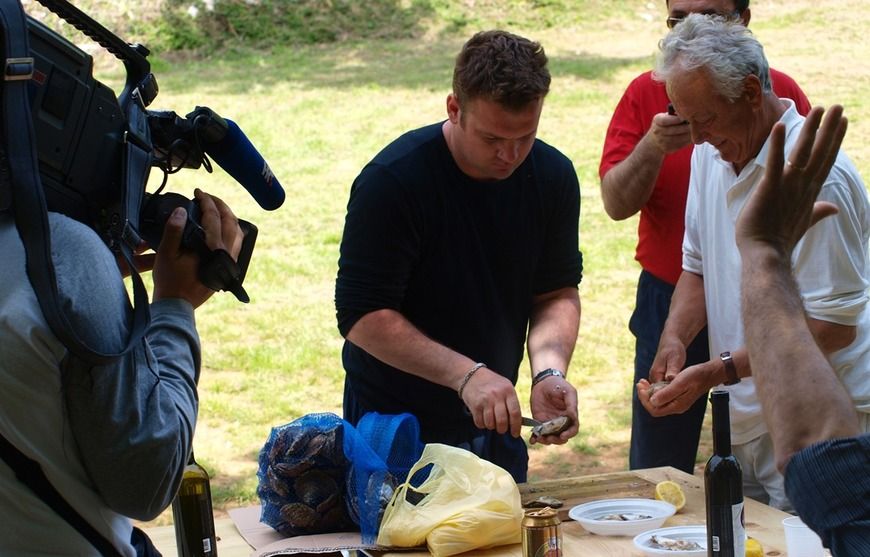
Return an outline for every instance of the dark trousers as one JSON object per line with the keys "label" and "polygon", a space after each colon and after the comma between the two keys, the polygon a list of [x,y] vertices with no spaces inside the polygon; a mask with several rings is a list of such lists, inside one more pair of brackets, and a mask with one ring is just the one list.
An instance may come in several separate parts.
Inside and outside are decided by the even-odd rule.
{"label": "dark trousers", "polygon": [[[702,396],[683,414],[660,417],[652,417],[640,403],[635,389],[633,389],[632,414],[632,431],[629,458],[630,469],[671,466],[689,473],[693,472],[708,397]],[[667,318],[674,287],[643,270],[638,281],[636,304],[629,326],[636,339],[635,366],[634,382],[648,377],[658,346],[660,336]],[[686,367],[710,360],[706,327],[697,336],[687,349]]]}
{"label": "dark trousers", "polygon": [[[500,434],[493,430],[482,430],[475,427],[469,416],[466,425],[457,425],[446,428],[436,428],[430,424],[420,423],[422,443],[440,443],[468,450],[483,459],[498,465],[510,473],[516,483],[523,483],[527,481],[528,467],[528,450],[523,437],[515,438],[508,433]],[[356,425],[364,414],[373,411],[388,413],[373,407],[356,394],[350,386],[350,382],[346,380],[344,389],[343,406],[343,417],[347,422]]]}

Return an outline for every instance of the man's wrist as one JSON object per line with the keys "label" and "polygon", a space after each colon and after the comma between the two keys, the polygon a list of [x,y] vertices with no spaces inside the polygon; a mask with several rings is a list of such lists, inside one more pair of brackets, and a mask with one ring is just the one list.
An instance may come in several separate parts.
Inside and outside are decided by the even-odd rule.
{"label": "man's wrist", "polygon": [[786,268],[791,272],[791,257],[790,253],[767,242],[756,240],[745,240],[738,243],[738,250],[743,261],[751,267],[762,267],[767,269]]}
{"label": "man's wrist", "polygon": [[660,167],[668,153],[658,141],[655,136],[655,126],[651,125],[648,131],[640,140],[635,148],[636,152],[639,148],[639,164],[654,165]]}
{"label": "man's wrist", "polygon": [[464,375],[457,390],[460,400],[462,400],[462,396],[465,388],[470,380],[477,371],[482,368],[486,367],[486,364],[482,362],[478,362],[473,365]]}
{"label": "man's wrist", "polygon": [[735,363],[734,363],[731,352],[726,351],[719,354],[724,367],[724,379],[722,383],[727,386],[735,385],[741,381],[740,377],[738,375]]}
{"label": "man's wrist", "polygon": [[564,378],[566,374],[562,371],[554,368],[549,368],[539,372],[534,375],[532,382],[532,387],[536,386],[540,382],[550,377],[557,377]]}

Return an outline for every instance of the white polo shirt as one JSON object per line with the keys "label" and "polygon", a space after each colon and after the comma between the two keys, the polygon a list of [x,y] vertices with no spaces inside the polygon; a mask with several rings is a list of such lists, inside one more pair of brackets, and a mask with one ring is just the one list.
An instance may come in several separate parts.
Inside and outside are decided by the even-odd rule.
{"label": "white polo shirt", "polygon": [[[797,245],[793,254],[795,274],[807,314],[815,319],[857,327],[857,339],[849,346],[828,356],[829,360],[850,393],[859,411],[870,412],[870,312],[867,308],[870,267],[868,263],[868,235],[870,231],[870,207],[866,190],[857,170],[842,150],[818,197],[837,205],[840,213],[816,223]],[[750,194],[763,177],[769,146],[768,138],[757,156],[737,176],[731,164],[721,159],[717,149],[706,143],[695,147],[691,162],[691,173],[686,213],[686,228],[683,245],[683,270],[703,276],[710,347],[710,353],[714,355],[744,347],[745,342],[740,303],[741,262],[735,239],[735,223]],[[740,384],[730,387],[732,444],[743,444],[766,432],[753,380],[747,377]],[[790,106],[779,120],[786,125],[786,156],[790,152],[798,138],[804,119],[797,112],[791,99],[780,99]]]}

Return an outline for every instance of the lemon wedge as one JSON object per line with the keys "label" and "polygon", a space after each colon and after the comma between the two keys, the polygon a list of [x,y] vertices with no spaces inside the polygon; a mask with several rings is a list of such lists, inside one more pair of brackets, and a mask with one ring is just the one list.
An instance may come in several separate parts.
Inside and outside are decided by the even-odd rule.
{"label": "lemon wedge", "polygon": [[655,487],[655,499],[664,501],[671,504],[679,511],[685,506],[686,500],[685,495],[679,484],[669,480],[659,482]]}
{"label": "lemon wedge", "polygon": [[745,548],[745,557],[764,557],[763,547],[759,541],[753,538],[749,537],[746,541]]}

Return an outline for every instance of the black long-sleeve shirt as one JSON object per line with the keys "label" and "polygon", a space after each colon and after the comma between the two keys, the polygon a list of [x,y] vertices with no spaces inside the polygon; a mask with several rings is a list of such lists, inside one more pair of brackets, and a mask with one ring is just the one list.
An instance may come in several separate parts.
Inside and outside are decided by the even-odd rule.
{"label": "black long-sleeve shirt", "polygon": [[[342,241],[335,295],[339,330],[344,336],[367,313],[382,309],[397,310],[428,337],[499,372],[515,383],[523,354],[533,296],[579,284],[582,276],[582,256],[578,248],[579,187],[572,163],[557,150],[537,139],[528,157],[509,179],[489,182],[476,181],[463,174],[451,156],[439,123],[406,133],[385,148],[362,171],[352,186]],[[349,386],[366,407],[385,413],[411,412],[420,420],[423,439],[432,439],[432,431],[471,423],[454,391],[388,366],[347,341],[342,354]]]}

